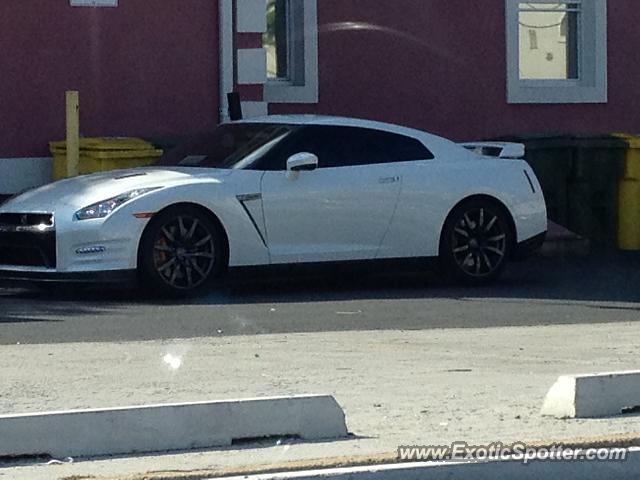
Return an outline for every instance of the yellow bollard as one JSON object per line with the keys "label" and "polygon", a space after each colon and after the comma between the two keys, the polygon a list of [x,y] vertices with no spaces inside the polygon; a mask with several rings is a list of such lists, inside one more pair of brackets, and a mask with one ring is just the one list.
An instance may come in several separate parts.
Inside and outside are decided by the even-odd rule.
{"label": "yellow bollard", "polygon": [[79,171],[79,91],[66,91],[66,136],[67,176],[69,177],[78,175]]}

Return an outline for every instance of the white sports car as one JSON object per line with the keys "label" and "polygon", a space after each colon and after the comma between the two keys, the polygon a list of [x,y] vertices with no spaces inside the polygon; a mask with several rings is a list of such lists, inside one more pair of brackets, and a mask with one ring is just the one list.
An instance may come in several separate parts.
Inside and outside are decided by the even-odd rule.
{"label": "white sports car", "polygon": [[531,168],[521,159],[525,150],[521,144],[495,143],[458,144],[424,132],[389,124],[346,118],[293,115],[264,117],[225,124],[169,152],[155,166],[93,174],[62,180],[18,195],[0,206],[0,278],[17,280],[116,281],[135,276],[142,284],[172,295],[201,292],[230,268],[290,264],[331,264],[337,262],[439,259],[443,274],[471,283],[483,283],[497,278],[509,260],[536,251],[543,242],[547,227],[546,208],[541,188]]}

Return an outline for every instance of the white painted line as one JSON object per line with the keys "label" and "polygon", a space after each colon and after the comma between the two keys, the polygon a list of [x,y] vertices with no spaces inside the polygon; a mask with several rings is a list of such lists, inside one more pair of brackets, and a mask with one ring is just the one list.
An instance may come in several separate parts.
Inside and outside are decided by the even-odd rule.
{"label": "white painted line", "polygon": [[626,409],[640,406],[640,371],[627,371],[584,375],[573,375],[561,376],[550,389],[546,397],[541,411],[543,415],[561,418],[591,418],[620,415]]}
{"label": "white painted line", "polygon": [[637,473],[640,469],[640,448],[629,448],[626,461],[552,461],[534,460],[526,464],[520,461],[508,460],[473,463],[439,462],[411,463],[342,468],[296,472],[229,477],[223,477],[227,480],[390,480],[465,480],[469,479],[480,480],[532,480],[561,478],[565,480],[599,480],[609,478],[620,480],[637,480]]}
{"label": "white painted line", "polygon": [[0,416],[0,456],[49,454],[56,457],[93,456],[194,449],[231,445],[233,440],[260,438],[272,436],[296,436],[305,440],[340,438],[347,435],[344,412],[331,395],[313,395],[224,401],[83,410]]}

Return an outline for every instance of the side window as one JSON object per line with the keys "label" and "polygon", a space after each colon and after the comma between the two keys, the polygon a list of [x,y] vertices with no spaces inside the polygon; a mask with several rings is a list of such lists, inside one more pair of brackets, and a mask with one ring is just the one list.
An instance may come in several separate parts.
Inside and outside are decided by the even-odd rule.
{"label": "side window", "polygon": [[381,163],[389,163],[420,160],[428,160],[434,158],[433,154],[419,141],[413,138],[402,135],[380,131],[364,129],[358,129],[362,131],[361,138],[364,143],[361,147],[360,164]]}
{"label": "side window", "polygon": [[410,137],[372,129],[355,127],[319,127],[324,130],[321,135],[317,135],[314,153],[319,156],[319,167],[324,168],[381,164],[418,160],[425,160],[434,158],[431,152],[420,142]]}
{"label": "side window", "polygon": [[334,127],[308,126],[301,128],[288,139],[280,145],[264,156],[255,167],[260,170],[275,171],[286,170],[286,160],[291,156],[297,153],[304,152],[314,153],[319,158],[326,158],[333,155],[333,147],[335,143],[332,137]]}
{"label": "side window", "polygon": [[323,126],[310,126],[303,131],[297,147],[299,151],[307,151],[318,156],[319,160],[319,168],[325,168],[349,164],[352,149],[351,146],[352,139],[347,130],[341,127]]}
{"label": "side window", "polygon": [[286,170],[286,158],[296,153],[307,152],[315,154],[319,159],[319,168],[332,168],[337,167],[367,165],[417,160],[426,160],[434,158],[431,152],[418,140],[405,136],[371,129],[355,127],[325,126],[312,125],[304,127],[297,132],[287,141],[275,149],[266,157],[261,160],[259,168],[265,170]]}

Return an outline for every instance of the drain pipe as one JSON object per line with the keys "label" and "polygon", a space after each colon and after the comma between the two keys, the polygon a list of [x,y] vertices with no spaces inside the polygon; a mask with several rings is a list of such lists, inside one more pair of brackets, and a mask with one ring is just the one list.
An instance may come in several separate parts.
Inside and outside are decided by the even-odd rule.
{"label": "drain pipe", "polygon": [[225,123],[229,121],[229,106],[227,94],[233,92],[234,74],[233,41],[233,0],[219,0],[218,12],[219,20],[219,91],[220,95],[219,106],[219,117],[220,123]]}

